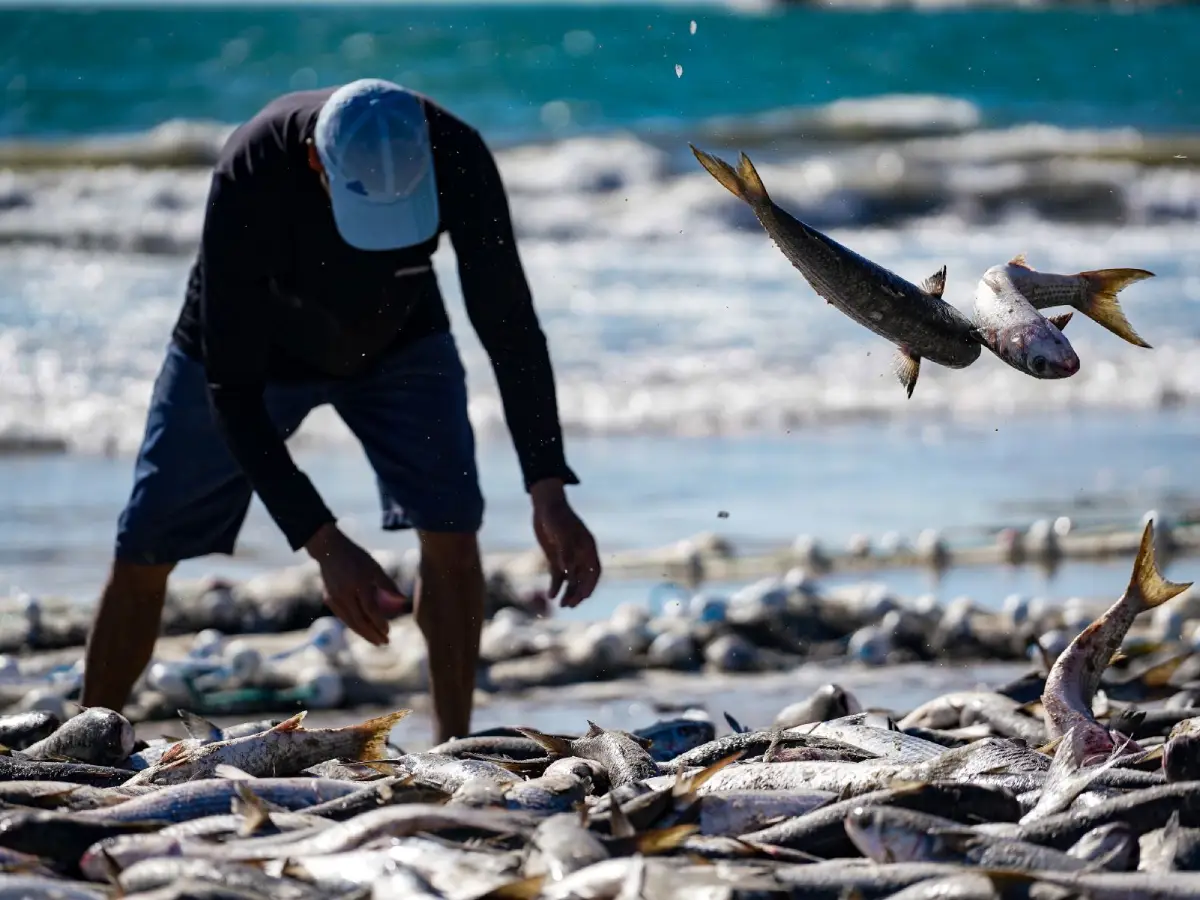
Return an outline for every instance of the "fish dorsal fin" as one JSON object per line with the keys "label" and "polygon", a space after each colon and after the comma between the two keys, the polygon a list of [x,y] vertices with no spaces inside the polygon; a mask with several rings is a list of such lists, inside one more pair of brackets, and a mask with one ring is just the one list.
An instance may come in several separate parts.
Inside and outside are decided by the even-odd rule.
{"label": "fish dorsal fin", "polygon": [[183,742],[177,742],[169,747],[163,754],[159,761],[160,766],[179,760],[186,755],[187,747]]}
{"label": "fish dorsal fin", "polygon": [[1060,332],[1063,331],[1073,316],[1073,312],[1070,311],[1065,313],[1047,317],[1048,321],[1054,325]]}
{"label": "fish dorsal fin", "polygon": [[214,724],[203,717],[188,710],[178,709],[177,712],[185,729],[192,738],[207,741],[219,741],[222,737],[220,729]]}
{"label": "fish dorsal fin", "polygon": [[613,837],[620,838],[628,838],[636,835],[636,830],[619,803],[613,803],[610,816],[610,829]]}
{"label": "fish dorsal fin", "polygon": [[589,728],[585,735],[587,738],[597,737],[603,734],[604,730],[595,723],[587,719]]}
{"label": "fish dorsal fin", "polygon": [[521,735],[534,741],[544,748],[547,752],[559,756],[571,756],[573,752],[569,742],[559,737],[545,734],[532,729],[519,726],[515,728]]}
{"label": "fish dorsal fin", "polygon": [[273,727],[270,731],[275,732],[287,732],[301,730],[301,725],[307,714],[307,710],[303,710]]}
{"label": "fish dorsal fin", "polygon": [[1015,256],[1009,261],[1008,265],[1016,266],[1028,269],[1032,271],[1032,267],[1028,263],[1026,259],[1026,252],[1022,251]]}
{"label": "fish dorsal fin", "polygon": [[947,273],[947,269],[944,264],[941,268],[923,281],[921,287],[928,293],[941,299],[945,289]]}

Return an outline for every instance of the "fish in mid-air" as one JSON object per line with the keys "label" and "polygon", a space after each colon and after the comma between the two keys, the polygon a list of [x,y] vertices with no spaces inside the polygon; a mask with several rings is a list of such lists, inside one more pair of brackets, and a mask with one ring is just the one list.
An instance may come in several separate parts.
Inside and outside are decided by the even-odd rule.
{"label": "fish in mid-air", "polygon": [[1117,299],[1117,294],[1130,285],[1155,276],[1151,271],[1133,268],[1116,268],[1081,272],[1067,275],[1038,271],[1029,266],[1024,253],[1020,253],[1004,267],[1017,290],[1037,309],[1061,306],[1070,306],[1134,346],[1150,348],[1150,344],[1140,337],[1128,321]]}
{"label": "fish in mid-air", "polygon": [[945,266],[918,286],[853,251],[790,215],[773,202],[749,158],[742,153],[737,170],[727,163],[688,144],[698,161],[721,185],[749,205],[772,240],[819,296],[861,325],[898,346],[894,362],[895,373],[911,398],[923,358],[955,370],[973,364],[981,354],[981,338],[973,323],[956,308],[942,299],[946,277]]}
{"label": "fish in mid-air", "polygon": [[1080,359],[1062,332],[1072,317],[1072,312],[1050,317],[1043,316],[1018,289],[1012,277],[1011,265],[990,267],[978,282],[974,302],[974,322],[986,345],[1001,361],[1037,379],[1054,379],[1070,377],[1080,370]]}

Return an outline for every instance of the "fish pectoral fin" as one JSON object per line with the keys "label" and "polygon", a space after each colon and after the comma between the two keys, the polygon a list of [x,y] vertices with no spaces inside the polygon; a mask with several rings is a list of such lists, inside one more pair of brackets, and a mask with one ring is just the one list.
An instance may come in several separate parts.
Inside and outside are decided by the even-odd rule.
{"label": "fish pectoral fin", "polygon": [[554,736],[542,733],[533,729],[521,727],[515,727],[517,731],[525,737],[536,742],[545,749],[548,753],[560,756],[572,756],[573,752],[570,744],[567,740]]}
{"label": "fish pectoral fin", "polygon": [[677,778],[676,782],[672,789],[672,795],[677,798],[694,795],[702,785],[708,781],[720,770],[742,758],[745,752],[744,750],[738,750],[696,773],[681,780]]}
{"label": "fish pectoral fin", "polygon": [[750,730],[743,726],[728,712],[724,712],[723,715],[727,722],[735,733],[745,733]]}
{"label": "fish pectoral fin", "polygon": [[904,348],[900,348],[895,355],[893,362],[893,370],[902,385],[905,389],[908,397],[912,396],[919,376],[920,366],[920,357],[913,355]]}
{"label": "fish pectoral fin", "polygon": [[1027,263],[1026,256],[1026,252],[1022,251],[1015,256],[1009,261],[1008,265],[1018,266],[1033,271],[1032,267]]}
{"label": "fish pectoral fin", "polygon": [[928,293],[938,298],[942,298],[946,286],[947,268],[944,264],[939,271],[934,273],[923,281],[921,287]]}
{"label": "fish pectoral fin", "polygon": [[237,795],[233,810],[234,814],[242,816],[242,821],[238,829],[238,835],[243,838],[248,837],[256,832],[271,821],[269,813],[263,801],[252,792],[246,782],[240,780],[235,788]]}
{"label": "fish pectoral fin", "polygon": [[1047,320],[1057,328],[1060,332],[1063,331],[1073,316],[1073,312],[1070,311],[1065,313],[1047,317]]}

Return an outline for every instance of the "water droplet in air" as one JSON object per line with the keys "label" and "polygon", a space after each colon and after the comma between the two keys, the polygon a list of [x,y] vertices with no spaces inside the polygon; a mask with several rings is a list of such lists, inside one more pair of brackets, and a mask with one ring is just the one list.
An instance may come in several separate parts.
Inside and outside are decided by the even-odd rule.
{"label": "water droplet in air", "polygon": [[675,72],[677,77],[681,77],[683,72],[683,67],[679,64],[675,64]]}
{"label": "water droplet in air", "polygon": [[690,34],[694,35],[697,30],[697,24],[695,20],[691,20],[689,30],[690,30]]}

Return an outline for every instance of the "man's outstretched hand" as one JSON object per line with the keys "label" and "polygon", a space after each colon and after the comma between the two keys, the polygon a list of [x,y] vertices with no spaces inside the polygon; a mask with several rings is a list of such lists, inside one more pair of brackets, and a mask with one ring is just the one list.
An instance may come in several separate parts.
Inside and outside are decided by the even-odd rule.
{"label": "man's outstretched hand", "polygon": [[566,585],[560,604],[571,609],[592,595],[601,574],[601,566],[595,541],[587,527],[571,508],[566,498],[562,482],[558,480],[546,480],[534,484],[530,491],[533,508],[533,526],[536,537],[547,559],[551,576],[549,598],[554,599]]}
{"label": "man's outstretched hand", "polygon": [[326,592],[326,602],[337,617],[356,633],[376,647],[389,643],[388,618],[408,606],[408,600],[373,557],[341,532],[333,523],[322,527],[304,547],[319,565]]}

